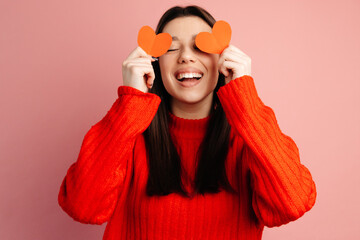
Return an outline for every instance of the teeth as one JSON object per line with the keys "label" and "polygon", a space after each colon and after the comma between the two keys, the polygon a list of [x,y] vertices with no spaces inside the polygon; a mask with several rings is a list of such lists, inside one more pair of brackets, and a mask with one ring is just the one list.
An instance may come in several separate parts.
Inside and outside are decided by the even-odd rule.
{"label": "teeth", "polygon": [[202,74],[198,73],[181,73],[179,74],[175,77],[179,80],[183,78],[201,78],[202,76]]}

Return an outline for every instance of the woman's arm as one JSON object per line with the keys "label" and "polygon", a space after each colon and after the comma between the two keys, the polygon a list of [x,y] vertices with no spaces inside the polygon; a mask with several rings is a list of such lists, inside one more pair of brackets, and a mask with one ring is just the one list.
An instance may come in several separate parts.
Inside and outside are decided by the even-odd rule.
{"label": "woman's arm", "polygon": [[288,136],[282,133],[279,127],[273,110],[262,102],[258,96],[252,76],[245,75],[231,81],[226,85],[221,87],[217,93],[225,112],[230,125],[245,141],[243,152],[243,160],[248,162],[251,173],[251,182],[253,193],[252,203],[254,211],[261,222],[268,227],[279,226],[299,218],[314,205],[316,197],[316,189],[315,184],[309,171],[305,166],[300,163],[299,152],[295,142]]}
{"label": "woman's arm", "polygon": [[118,98],[114,103],[103,119],[93,126],[85,135],[77,161],[70,166],[62,183],[58,197],[58,201],[63,210],[77,221],[85,223],[101,224],[109,220],[114,210],[119,196],[125,187],[124,184],[125,178],[131,178],[132,158],[132,150],[137,136],[146,130],[155,115],[161,100],[156,94],[142,92],[133,87],[125,86],[118,87]]}

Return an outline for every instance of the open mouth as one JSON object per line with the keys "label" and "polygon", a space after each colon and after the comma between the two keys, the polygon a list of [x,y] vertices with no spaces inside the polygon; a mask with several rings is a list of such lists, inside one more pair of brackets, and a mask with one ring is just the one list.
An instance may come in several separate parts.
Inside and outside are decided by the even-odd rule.
{"label": "open mouth", "polygon": [[184,81],[196,81],[201,79],[203,75],[202,73],[180,73],[176,75],[176,79],[179,81],[183,82]]}

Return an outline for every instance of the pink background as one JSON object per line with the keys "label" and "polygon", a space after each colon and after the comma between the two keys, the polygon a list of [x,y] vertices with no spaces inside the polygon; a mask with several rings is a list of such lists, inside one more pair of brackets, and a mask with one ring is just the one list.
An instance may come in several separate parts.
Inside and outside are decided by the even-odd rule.
{"label": "pink background", "polygon": [[166,0],[140,1],[100,1],[70,0],[55,1],[37,0],[29,1],[0,1],[0,105],[1,109],[0,140],[0,239],[60,239],[101,239],[106,223],[100,226],[81,224],[72,220],[58,205],[57,196],[61,182],[69,166],[76,160],[85,133],[104,116],[116,98],[117,87],[122,84],[121,63],[136,46],[137,32],[144,25],[155,27],[162,13],[167,9],[177,4],[197,4],[206,8],[218,20],[226,20],[231,24],[233,31],[232,43],[252,58],[252,73],[259,95],[265,104],[273,108],[282,131],[293,138],[299,147],[301,160],[310,170],[317,185],[318,197],[314,208],[298,220],[278,228],[265,228],[264,239],[360,239],[359,216],[360,184],[360,105],[360,0],[328,1],[291,1],[287,0],[265,1],[172,1]]}

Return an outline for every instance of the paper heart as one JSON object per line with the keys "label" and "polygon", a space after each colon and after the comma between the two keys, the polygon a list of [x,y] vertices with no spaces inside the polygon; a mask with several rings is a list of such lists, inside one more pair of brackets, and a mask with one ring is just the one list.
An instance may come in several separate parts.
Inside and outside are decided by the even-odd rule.
{"label": "paper heart", "polygon": [[148,54],[154,57],[158,57],[162,55],[167,52],[167,51],[170,47],[172,42],[172,38],[170,34],[168,33],[161,33],[157,35],[156,35],[154,31],[151,27],[147,26],[143,26],[139,31],[137,41],[139,46]]}
{"label": "paper heart", "polygon": [[231,38],[231,29],[230,25],[226,22],[222,20],[218,21],[214,24],[212,29],[212,33],[206,32],[201,32],[196,36],[195,43],[198,48],[202,51],[207,53],[220,54],[221,54],[224,49],[229,46],[229,45]]}

